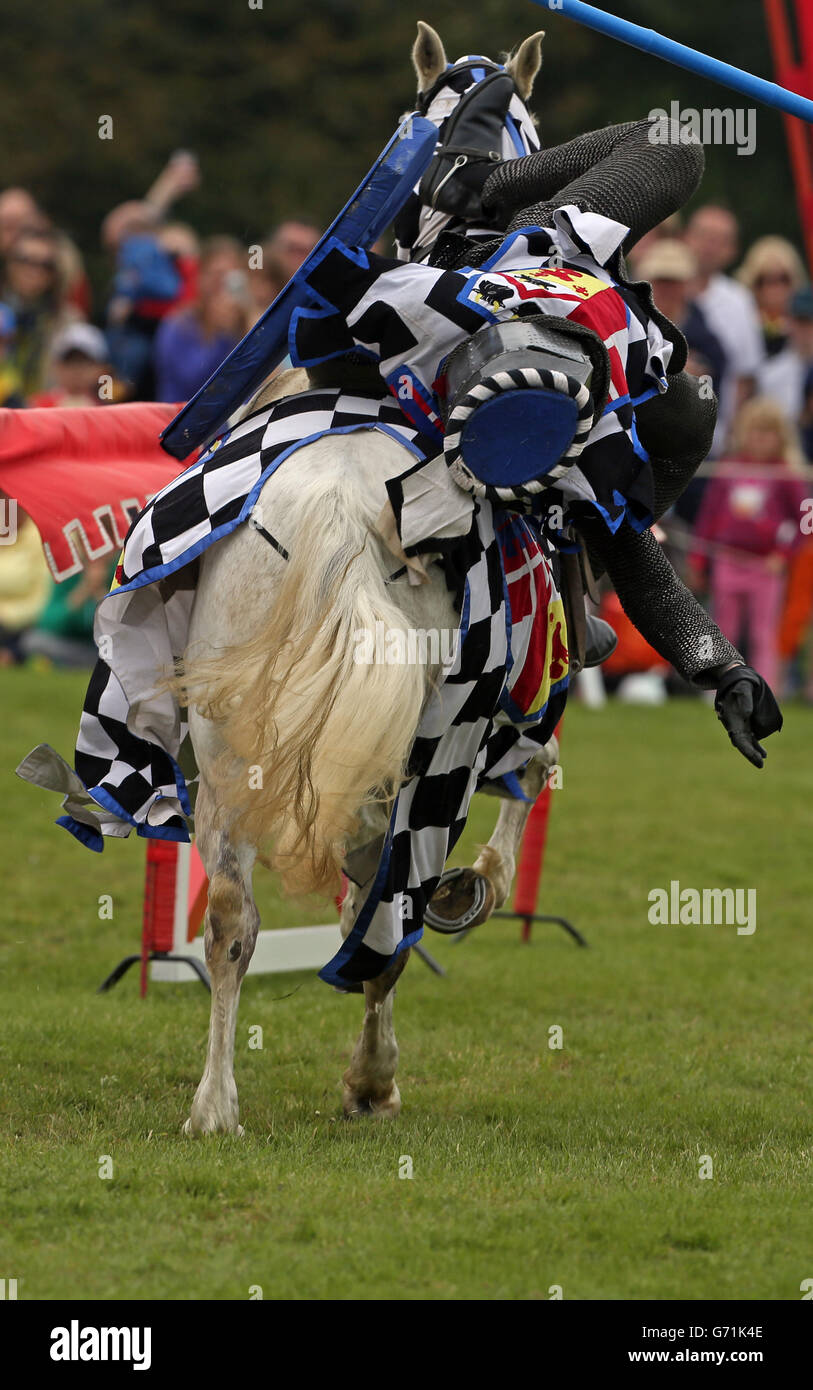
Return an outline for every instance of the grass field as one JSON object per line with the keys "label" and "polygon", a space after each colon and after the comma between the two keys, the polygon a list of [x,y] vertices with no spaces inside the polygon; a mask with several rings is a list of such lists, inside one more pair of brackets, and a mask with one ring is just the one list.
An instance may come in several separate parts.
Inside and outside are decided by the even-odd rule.
{"label": "grass field", "polygon": [[[555,793],[543,907],[572,917],[589,937],[590,951],[579,951],[555,926],[540,927],[525,947],[513,922],[492,922],[459,946],[430,934],[428,944],[450,971],[442,981],[413,958],[400,987],[396,1006],[403,1112],[394,1124],[342,1121],[339,1080],[361,1021],[361,999],[336,994],[311,975],[249,978],[243,991],[235,1065],[246,1137],[189,1142],[179,1133],[202,1069],[209,1001],[198,985],[154,985],[140,1002],[135,971],[109,996],[93,993],[102,976],[139,941],[144,842],[113,843],[94,856],[53,825],[57,800],[7,777],[3,799],[2,990],[2,1145],[0,1275],[18,1280],[19,1298],[245,1299],[258,1284],[265,1298],[548,1299],[558,1284],[565,1299],[800,1299],[800,1281],[813,1276],[813,1216],[811,1212],[810,968],[813,711],[792,707],[761,774],[736,755],[706,704],[679,702],[664,708],[569,712],[563,752],[564,786]],[[84,683],[80,676],[3,671],[2,767],[9,769],[42,737],[69,756]],[[758,928],[748,937],[731,926],[652,926],[647,893],[674,880],[684,887],[756,888]],[[266,877],[258,891],[266,925],[326,920],[324,905],[283,904]],[[491,831],[495,803],[479,797],[458,861]],[[98,920],[98,897],[113,895],[113,921]],[[249,1026],[264,1028],[264,1050],[248,1049]],[[113,1179],[97,1176],[103,1155],[113,1158]],[[548,1048],[551,1026],[563,1029],[563,1048]],[[412,1158],[412,1181],[398,1178],[403,1156]],[[708,1154],[714,1177],[698,1176]]]}

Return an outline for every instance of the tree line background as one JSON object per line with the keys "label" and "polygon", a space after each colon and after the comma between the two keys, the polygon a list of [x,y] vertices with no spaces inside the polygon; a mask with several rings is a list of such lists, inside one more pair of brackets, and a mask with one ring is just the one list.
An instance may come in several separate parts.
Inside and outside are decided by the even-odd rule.
{"label": "tree line background", "polygon": [[[262,8],[250,8],[248,0],[118,0],[39,0],[36,6],[0,0],[4,57],[0,102],[5,157],[1,185],[24,184],[83,249],[96,284],[106,276],[99,246],[99,222],[116,202],[143,194],[173,149],[191,148],[202,162],[203,186],[179,204],[176,213],[202,233],[227,232],[253,243],[287,215],[307,216],[323,226],[340,208],[415,96],[409,55],[419,17],[440,31],[450,60],[470,51],[496,57],[539,28],[546,29],[545,61],[533,99],[544,144],[555,144],[589,128],[644,115],[654,107],[719,107],[754,104],[729,91],[585,29],[526,0],[262,0]],[[771,230],[800,239],[781,115],[758,107],[757,154],[743,159],[731,148],[710,149],[702,197],[723,200],[741,215],[745,241]],[[608,0],[607,9],[758,74],[773,77],[761,0]],[[113,117],[113,141],[97,137],[102,114]]]}

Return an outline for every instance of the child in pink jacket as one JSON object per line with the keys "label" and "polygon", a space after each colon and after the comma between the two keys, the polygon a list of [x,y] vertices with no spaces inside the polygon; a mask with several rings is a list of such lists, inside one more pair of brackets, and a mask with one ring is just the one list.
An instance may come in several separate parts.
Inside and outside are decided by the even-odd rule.
{"label": "child in pink jacket", "polygon": [[757,398],[744,405],[735,424],[730,457],[720,463],[705,492],[695,527],[695,546],[689,564],[698,581],[710,567],[710,591],[713,615],[722,631],[735,644],[745,637],[749,660],[772,686],[777,682],[779,667],[778,633],[790,554],[800,542],[804,499],[811,491],[793,430],[779,405],[766,398]]}

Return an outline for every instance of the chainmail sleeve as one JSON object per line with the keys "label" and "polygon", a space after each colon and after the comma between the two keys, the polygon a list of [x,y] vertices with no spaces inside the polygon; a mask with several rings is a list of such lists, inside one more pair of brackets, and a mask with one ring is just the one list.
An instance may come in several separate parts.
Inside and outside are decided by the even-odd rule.
{"label": "chainmail sleeve", "polygon": [[[511,232],[527,227],[549,225],[555,209],[569,204],[619,222],[631,228],[623,247],[628,250],[645,234],[683,206],[699,186],[705,168],[703,144],[686,142],[677,123],[670,123],[667,140],[652,142],[652,123],[645,119],[593,131],[559,146],[501,163],[487,179],[483,192],[484,202],[498,210],[498,221]],[[674,347],[668,374],[681,372],[689,354],[684,336],[655,305],[649,283],[630,281],[620,251],[607,266],[618,280],[629,288]],[[429,262],[437,268],[479,267],[499,250],[503,237],[479,243],[454,233],[443,233],[437,240]]]}
{"label": "chainmail sleeve", "polygon": [[679,578],[651,531],[636,533],[626,522],[614,536],[601,522],[579,524],[590,557],[606,570],[628,618],[656,651],[677,670],[684,679],[702,688],[715,689],[723,668],[744,660]]}
{"label": "chainmail sleeve", "polygon": [[652,142],[653,124],[648,118],[584,134],[562,145],[500,164],[484,183],[483,198],[485,206],[497,212],[501,223],[513,231],[532,225],[546,225],[555,208],[574,203],[582,211],[598,213],[630,227],[625,250],[684,205],[699,187],[706,163],[701,143],[687,143],[678,123],[671,125],[666,139]]}

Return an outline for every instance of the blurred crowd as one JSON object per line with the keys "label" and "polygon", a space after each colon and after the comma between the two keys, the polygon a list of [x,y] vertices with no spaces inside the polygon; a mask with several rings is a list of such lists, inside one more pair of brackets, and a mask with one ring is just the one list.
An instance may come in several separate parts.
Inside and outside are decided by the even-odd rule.
{"label": "blurred crowd", "polygon": [[[269,232],[266,241],[248,246],[228,234],[201,239],[190,225],[173,217],[174,204],[197,187],[201,176],[194,155],[178,150],[143,198],[116,205],[103,220],[99,236],[107,261],[108,281],[103,299],[96,303],[80,250],[25,188],[12,187],[0,192],[0,408],[102,407],[111,402],[138,401],[186,402],[206,380],[287,283],[318,240],[319,230],[306,220],[288,219]],[[0,666],[32,659],[70,666],[88,666],[96,658],[92,640],[93,609],[109,586],[113,562],[88,563],[83,573],[56,586],[52,583],[33,524],[20,515],[15,544],[0,544]]]}
{"label": "blurred crowd", "polygon": [[[743,249],[737,217],[730,209],[708,204],[683,221],[673,217],[638,244],[629,263],[633,277],[652,282],[656,303],[681,328],[690,345],[689,370],[710,383],[720,400],[719,419],[711,457],[662,526],[662,540],[686,582],[706,601],[720,626],[778,691],[812,700],[813,538],[813,495],[813,289],[799,251],[784,238],[769,234]],[[174,217],[175,203],[198,186],[200,175],[194,155],[179,150],[143,197],[112,208],[99,230],[109,278],[103,301],[95,301],[79,249],[25,188],[0,191],[0,407],[98,406],[128,400],[186,401],[268,306],[314,246],[320,231],[304,219],[286,219],[260,244],[249,246],[226,234],[201,239],[190,225]],[[16,545],[0,545],[0,664],[34,658],[81,665],[92,659],[92,605],[108,586],[108,568],[98,563],[54,591],[38,548],[22,520]],[[605,671],[611,684],[640,672],[664,673],[659,659],[625,623],[612,594],[605,596],[606,617],[620,630],[621,642]]]}

